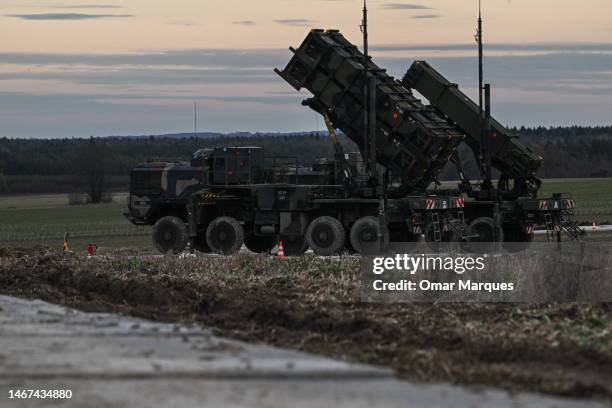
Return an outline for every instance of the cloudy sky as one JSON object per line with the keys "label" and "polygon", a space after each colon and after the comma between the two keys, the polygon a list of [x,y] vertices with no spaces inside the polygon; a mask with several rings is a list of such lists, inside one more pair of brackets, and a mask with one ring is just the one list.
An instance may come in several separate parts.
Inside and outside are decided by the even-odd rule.
{"label": "cloudy sky", "polygon": [[[314,114],[299,104],[306,94],[298,94],[271,71],[276,67],[283,68],[290,57],[288,46],[298,46],[310,28],[338,28],[353,42],[359,42],[360,0],[90,0],[0,0],[0,137],[65,137],[167,133],[193,130],[193,101],[198,102],[200,131],[282,131],[315,130],[319,125]],[[612,2],[608,0],[483,0],[487,48],[486,74],[493,87],[494,115],[508,125],[612,124]],[[399,79],[414,59],[426,59],[469,94],[475,95],[476,69],[474,36],[477,0],[370,0],[371,36],[374,60]]]}

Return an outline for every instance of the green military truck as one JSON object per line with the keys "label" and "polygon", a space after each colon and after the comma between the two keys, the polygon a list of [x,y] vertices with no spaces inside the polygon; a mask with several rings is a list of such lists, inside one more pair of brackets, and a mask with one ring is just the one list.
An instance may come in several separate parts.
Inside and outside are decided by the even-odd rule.
{"label": "green military truck", "polygon": [[[329,255],[347,252],[364,252],[372,250],[378,241],[378,199],[372,196],[368,183],[360,185],[359,177],[355,177],[353,189],[349,193],[343,184],[336,183],[340,167],[335,165],[315,166],[309,169],[286,166],[265,166],[279,159],[265,157],[263,148],[255,147],[229,147],[204,150],[197,153],[190,163],[150,163],[136,167],[133,171],[127,217],[135,224],[153,226],[153,242],[162,253],[178,253],[185,250],[190,242],[195,250],[224,254],[236,253],[244,244],[252,252],[267,253],[282,239],[285,255],[301,255],[310,247],[317,255]],[[388,200],[385,225],[382,232],[383,246],[391,241],[414,242],[424,233],[432,243],[458,228],[463,202],[456,197],[435,195],[415,195]],[[359,165],[358,161],[348,164],[357,175]]]}

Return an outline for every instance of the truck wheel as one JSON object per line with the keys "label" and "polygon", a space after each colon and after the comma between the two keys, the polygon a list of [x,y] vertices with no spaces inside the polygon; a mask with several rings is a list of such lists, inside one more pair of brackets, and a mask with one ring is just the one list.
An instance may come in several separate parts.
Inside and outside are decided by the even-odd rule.
{"label": "truck wheel", "polygon": [[357,220],[351,229],[350,236],[350,241],[353,248],[361,255],[378,253],[380,249],[385,250],[388,248],[390,237],[389,231],[387,225],[382,225],[382,242],[379,248],[378,239],[378,228],[379,222],[377,218],[372,216],[368,216]]}
{"label": "truck wheel", "polygon": [[308,244],[303,236],[293,235],[288,236],[281,236],[280,240],[283,244],[284,254],[287,256],[299,256],[304,254],[308,249]]}
{"label": "truck wheel", "polygon": [[270,252],[278,242],[275,236],[256,236],[251,234],[245,237],[244,243],[247,248],[252,252],[257,253],[270,253]]}
{"label": "truck wheel", "polygon": [[153,227],[153,242],[158,250],[163,253],[168,253],[177,254],[185,250],[188,244],[188,233],[184,221],[177,217],[171,216],[167,216],[158,220]]}
{"label": "truck wheel", "polygon": [[306,238],[309,245],[318,256],[328,256],[339,253],[343,250],[345,241],[345,230],[340,221],[333,217],[325,216],[316,219],[310,223],[306,234]]}
{"label": "truck wheel", "polygon": [[212,252],[223,255],[230,255],[239,251],[244,243],[244,230],[237,220],[231,217],[219,217],[212,221],[209,225],[206,232],[206,240]]}
{"label": "truck wheel", "polygon": [[468,227],[468,233],[469,239],[466,245],[470,251],[479,252],[489,252],[499,250],[499,243],[503,242],[504,236],[502,228],[495,226],[495,222],[492,218],[486,217],[482,217],[474,220]]}

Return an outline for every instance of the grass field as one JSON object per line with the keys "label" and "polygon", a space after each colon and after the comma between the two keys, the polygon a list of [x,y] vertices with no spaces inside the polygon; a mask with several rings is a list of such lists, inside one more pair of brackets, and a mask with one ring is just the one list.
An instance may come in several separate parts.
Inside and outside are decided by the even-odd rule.
{"label": "grass field", "polygon": [[60,247],[63,245],[63,236],[67,232],[71,235],[70,243],[77,250],[82,250],[90,243],[100,246],[150,246],[149,232],[148,228],[134,226],[122,215],[126,210],[126,202],[127,194],[119,194],[115,195],[112,203],[95,205],[72,206],[68,205],[68,196],[61,195],[35,195],[0,197],[0,244],[4,246],[29,246],[40,245]]}
{"label": "grass field", "polygon": [[[44,195],[0,196],[0,246],[18,246],[25,247],[39,245],[62,247],[64,233],[68,232],[71,236],[71,243],[76,250],[83,251],[87,244],[92,243],[99,246],[116,247],[138,247],[144,249],[152,249],[150,237],[150,229],[146,227],[136,227],[130,224],[122,214],[126,211],[127,194],[115,194],[112,204],[77,206],[68,206],[68,196],[60,194]],[[541,193],[542,198],[557,193],[566,193],[572,196],[577,204],[576,214],[580,222],[589,224],[594,221],[599,224],[612,222],[612,179],[561,179],[545,181]]]}
{"label": "grass field", "polygon": [[[578,222],[589,225],[593,222],[600,224],[612,224],[612,178],[595,178],[591,179],[552,179],[544,180],[538,197],[550,197],[556,193],[562,193],[574,199],[577,206],[575,212]],[[451,188],[456,188],[457,182],[443,182],[440,188],[446,189]]]}
{"label": "grass field", "polygon": [[565,193],[571,195],[576,202],[577,207],[576,211],[576,215],[579,221],[585,223],[597,222],[598,224],[607,223],[612,223],[612,179],[607,178],[603,179],[561,179],[545,180],[540,195],[543,197],[550,196],[554,193]]}

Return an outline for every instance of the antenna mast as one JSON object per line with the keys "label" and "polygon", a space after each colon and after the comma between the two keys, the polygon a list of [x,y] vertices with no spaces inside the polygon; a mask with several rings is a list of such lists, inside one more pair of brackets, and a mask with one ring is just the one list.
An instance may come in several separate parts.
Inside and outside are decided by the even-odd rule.
{"label": "antenna mast", "polygon": [[383,227],[385,224],[385,210],[386,200],[385,189],[382,184],[378,170],[377,161],[376,138],[376,76],[369,77],[369,62],[370,62],[368,38],[368,17],[367,0],[364,0],[363,9],[363,19],[361,28],[363,33],[363,44],[364,56],[363,60],[364,70],[364,156],[366,166],[366,171],[369,171],[372,184],[375,186],[375,195],[379,200],[377,237],[378,245],[378,253],[382,252],[383,240]]}
{"label": "antenna mast", "polygon": [[363,94],[364,100],[364,120],[363,124],[364,128],[364,157],[366,173],[374,174],[372,169],[373,165],[370,160],[370,156],[369,152],[370,148],[369,121],[369,85],[368,81],[369,61],[368,28],[368,17],[367,0],[364,0],[363,7],[362,25],[360,27],[363,34],[363,52],[364,56],[363,60],[364,72]]}
{"label": "antenna mast", "polygon": [[483,55],[483,26],[481,0],[479,0],[479,6],[478,27],[476,37],[478,45],[479,84],[478,88],[479,98],[479,112],[481,135],[481,154],[480,161],[484,180],[484,185],[487,189],[491,189],[491,163],[490,140],[490,84],[484,84]]}
{"label": "antenna mast", "polygon": [[479,9],[478,26],[477,31],[476,38],[478,45],[479,71],[479,103],[480,115],[482,118],[484,109],[483,106],[483,84],[484,80],[483,63],[483,37],[482,22],[481,4],[481,0],[479,0]]}
{"label": "antenna mast", "polygon": [[197,138],[197,102],[194,102],[194,137]]}

